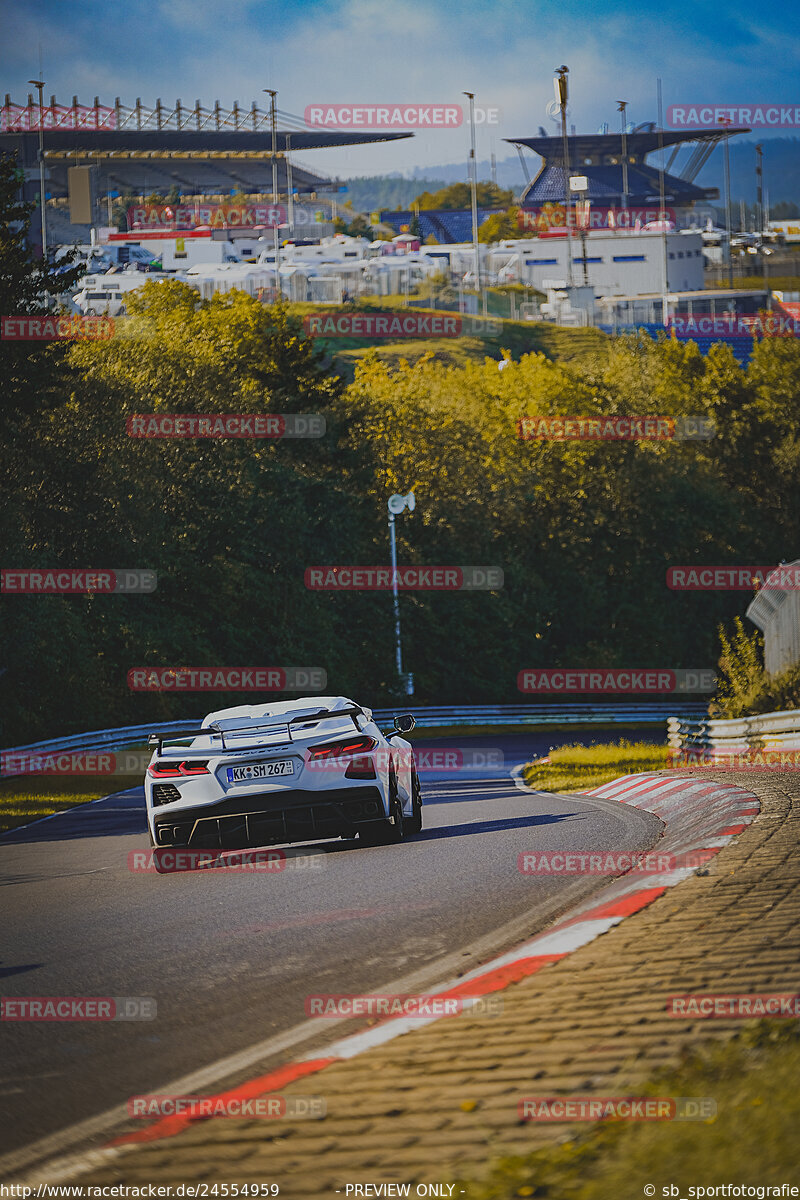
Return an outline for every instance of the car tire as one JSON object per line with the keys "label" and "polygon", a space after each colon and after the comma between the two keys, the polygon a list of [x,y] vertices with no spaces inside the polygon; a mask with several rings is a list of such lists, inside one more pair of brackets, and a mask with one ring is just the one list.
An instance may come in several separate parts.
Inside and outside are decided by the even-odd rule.
{"label": "car tire", "polygon": [[396,778],[392,772],[389,783],[389,804],[390,814],[388,818],[370,824],[359,831],[359,839],[367,845],[386,845],[400,843],[404,839],[406,828],[402,807],[398,794]]}
{"label": "car tire", "polygon": [[409,834],[416,834],[421,832],[423,826],[422,803],[421,789],[417,772],[415,765],[412,762],[411,773],[412,807],[412,816],[404,818],[404,831]]}

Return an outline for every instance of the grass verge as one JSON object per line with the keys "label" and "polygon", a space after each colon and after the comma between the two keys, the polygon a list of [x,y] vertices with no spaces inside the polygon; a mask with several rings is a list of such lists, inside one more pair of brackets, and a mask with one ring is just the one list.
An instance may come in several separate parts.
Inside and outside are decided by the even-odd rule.
{"label": "grass verge", "polygon": [[[768,290],[797,291],[799,276],[795,275],[783,275],[777,274],[773,277],[770,273],[767,279],[767,285]],[[749,275],[733,279],[733,289],[758,290],[764,289],[764,275]],[[728,288],[727,282],[722,282],[710,285],[711,288]]]}
{"label": "grass verge", "polygon": [[[763,1021],[751,1024],[724,1046],[717,1044],[686,1056],[678,1069],[655,1076],[646,1086],[626,1093],[663,1097],[708,1097],[716,1101],[716,1117],[703,1121],[599,1122],[589,1126],[564,1125],[561,1143],[520,1156],[495,1158],[482,1178],[460,1181],[454,1194],[465,1194],[469,1200],[513,1200],[529,1196],[541,1200],[641,1200],[647,1195],[687,1198],[698,1195],[697,1188],[724,1185],[762,1188],[798,1185],[797,1172],[800,1167],[800,1142],[796,1131],[797,1081],[800,1076],[800,1021]],[[626,1095],[625,1088],[609,1088],[609,1094]],[[479,1119],[480,1106],[473,1107]]]}
{"label": "grass verge", "polygon": [[105,789],[99,782],[96,788],[92,786],[87,778],[53,779],[32,779],[28,777],[19,777],[12,780],[5,780],[0,787],[0,832],[12,829],[98,798],[104,794]]}
{"label": "grass verge", "polygon": [[[463,366],[469,361],[482,362],[488,356],[499,361],[503,349],[508,350],[515,361],[526,353],[541,352],[552,360],[570,361],[605,353],[610,345],[608,336],[594,328],[561,328],[547,322],[531,322],[496,318],[503,331],[497,336],[481,336],[482,318],[463,315],[461,336],[454,338],[428,338],[391,342],[384,338],[342,337],[316,339],[332,357],[333,367],[348,381],[353,381],[356,363],[371,349],[391,367],[395,367],[404,359],[413,365],[425,354],[433,354],[434,359],[448,366]],[[320,311],[333,316],[341,312],[365,311],[374,308],[426,315],[453,316],[453,312],[421,308],[405,309],[403,297],[370,297],[359,301],[358,306],[322,305],[305,302],[291,303],[290,312],[301,318]],[[473,326],[477,335],[470,336]]]}
{"label": "grass verge", "polygon": [[19,776],[0,782],[0,832],[20,827],[45,817],[97,799],[105,795],[131,787],[141,783],[141,777],[92,777],[88,776],[54,777]]}
{"label": "grass verge", "polygon": [[598,787],[625,774],[661,770],[667,766],[668,747],[654,743],[631,743],[623,738],[618,744],[586,745],[572,744],[552,750],[547,757],[526,765],[523,772],[525,783],[539,791],[554,792],[585,790]]}

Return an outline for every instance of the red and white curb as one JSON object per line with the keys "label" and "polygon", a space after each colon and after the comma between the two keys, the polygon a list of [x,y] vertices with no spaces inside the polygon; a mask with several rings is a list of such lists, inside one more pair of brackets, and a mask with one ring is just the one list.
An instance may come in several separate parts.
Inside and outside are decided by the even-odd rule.
{"label": "red and white curb", "polygon": [[[539,971],[548,964],[559,961],[638,911],[689,876],[741,833],[761,810],[757,797],[739,788],[681,777],[634,773],[586,794],[614,800],[651,812],[665,822],[665,832],[657,847],[659,855],[690,856],[697,865],[644,876],[631,872],[619,877],[544,933],[468,973],[425,993],[438,999],[459,998],[465,1011],[479,1000]],[[211,1098],[215,1103],[250,1100],[280,1090],[294,1082],[388,1042],[405,1033],[442,1019],[439,1015],[427,1017],[395,1017],[327,1046],[324,1055],[287,1064]],[[70,1178],[109,1161],[135,1146],[172,1137],[202,1118],[182,1114],[161,1118],[149,1126],[114,1139],[106,1148],[69,1160]],[[523,791],[534,792],[522,783],[517,770],[516,783]]]}

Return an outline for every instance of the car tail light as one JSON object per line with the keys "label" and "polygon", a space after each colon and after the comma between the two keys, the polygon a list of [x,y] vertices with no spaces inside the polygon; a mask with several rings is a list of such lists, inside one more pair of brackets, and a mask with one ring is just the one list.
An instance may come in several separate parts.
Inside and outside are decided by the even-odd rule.
{"label": "car tail light", "polygon": [[211,773],[208,769],[208,760],[187,760],[177,763],[161,760],[151,764],[148,768],[148,773],[151,777],[159,779],[197,776]]}
{"label": "car tail light", "polygon": [[328,758],[350,757],[373,750],[378,744],[375,738],[365,735],[335,742],[309,747],[309,761],[316,761]]}

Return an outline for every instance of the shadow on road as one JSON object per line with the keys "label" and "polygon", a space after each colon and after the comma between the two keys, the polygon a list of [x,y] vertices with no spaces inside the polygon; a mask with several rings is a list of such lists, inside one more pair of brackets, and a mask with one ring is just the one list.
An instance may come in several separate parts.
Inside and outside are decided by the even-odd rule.
{"label": "shadow on road", "polygon": [[417,842],[435,840],[453,837],[461,837],[484,833],[505,831],[558,823],[565,821],[585,818],[586,814],[576,812],[572,813],[535,815],[474,822],[425,830],[407,840],[411,842]]}
{"label": "shadow on road", "polygon": [[[8,831],[0,836],[0,846],[5,845],[66,841],[88,838],[140,835],[146,841],[146,825],[143,789],[135,788],[63,812],[23,828]],[[468,822],[425,830],[406,839],[409,844],[533,827],[582,818],[582,813],[573,812],[557,814],[536,814],[483,821]],[[329,840],[310,843],[293,843],[285,846],[289,854],[338,853],[369,849],[354,839],[343,841]],[[466,797],[462,795],[432,797],[426,800],[425,808],[454,803],[475,803],[489,799],[496,799],[496,795]],[[501,784],[506,781],[494,780],[490,782]]]}

